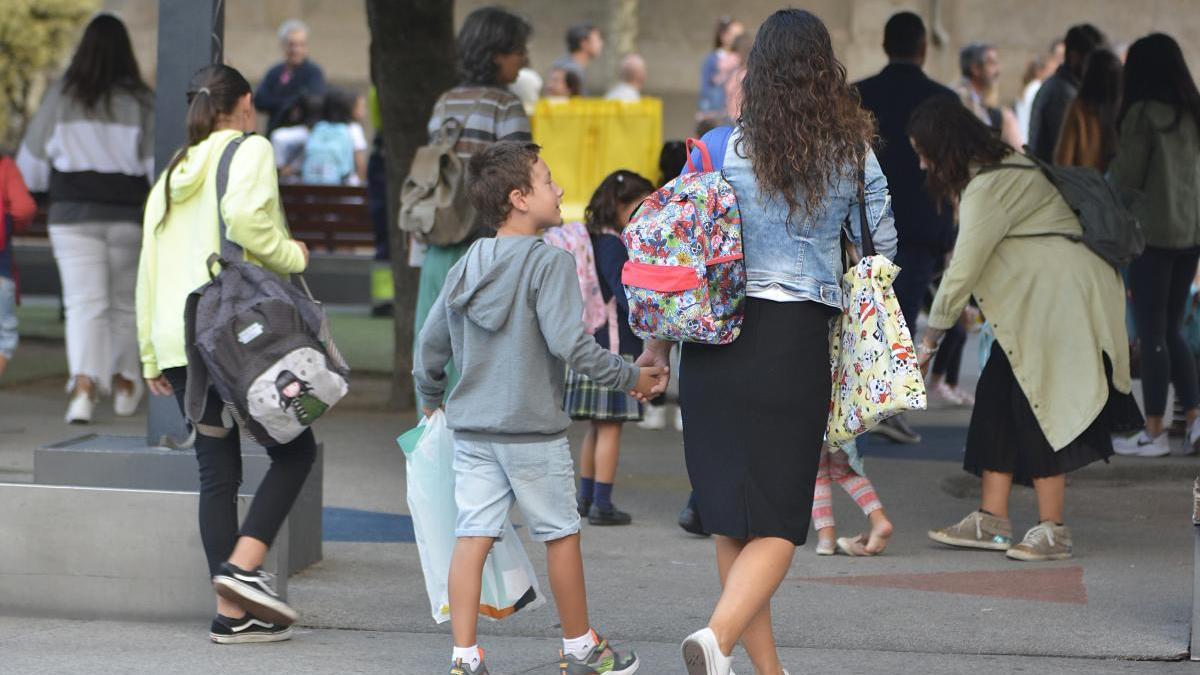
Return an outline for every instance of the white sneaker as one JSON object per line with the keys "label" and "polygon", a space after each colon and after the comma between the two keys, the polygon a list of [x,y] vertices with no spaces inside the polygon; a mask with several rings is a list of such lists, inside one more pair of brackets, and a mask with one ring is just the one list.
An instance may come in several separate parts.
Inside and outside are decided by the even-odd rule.
{"label": "white sneaker", "polygon": [[715,633],[707,627],[694,633],[686,638],[681,645],[681,650],[688,675],[730,675],[731,671],[732,658],[723,654],[720,649]]}
{"label": "white sneaker", "polygon": [[637,423],[639,428],[650,430],[660,430],[666,428],[666,405],[662,405],[656,406],[647,404],[643,408],[643,420]]}
{"label": "white sneaker", "polygon": [[1184,440],[1182,451],[1182,455],[1194,455],[1200,452],[1200,418],[1197,418],[1188,428]]}
{"label": "white sneaker", "polygon": [[1150,457],[1161,457],[1170,454],[1169,440],[1166,431],[1161,432],[1157,437],[1151,438],[1146,431],[1142,430],[1138,434],[1128,437],[1113,437],[1113,443],[1114,453],[1125,456]]}
{"label": "white sneaker", "polygon": [[676,407],[674,422],[675,431],[682,432],[684,427],[682,412],[681,407]]}
{"label": "white sneaker", "polygon": [[65,417],[65,421],[71,424],[86,424],[91,422],[95,406],[95,400],[86,393],[81,391],[75,394],[71,399]]}
{"label": "white sneaker", "polygon": [[145,387],[140,379],[133,379],[133,391],[127,392],[120,388],[114,387],[114,392],[113,407],[115,415],[123,417],[131,416],[135,414],[145,391]]}

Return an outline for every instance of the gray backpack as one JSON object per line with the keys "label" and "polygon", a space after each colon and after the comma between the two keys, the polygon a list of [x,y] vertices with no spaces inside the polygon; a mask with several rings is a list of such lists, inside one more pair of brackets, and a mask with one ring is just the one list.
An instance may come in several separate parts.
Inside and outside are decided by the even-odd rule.
{"label": "gray backpack", "polygon": [[467,170],[466,163],[454,150],[463,132],[464,123],[454,118],[448,118],[431,143],[419,148],[414,157],[409,174],[402,185],[400,200],[399,229],[414,235],[421,243],[442,246],[457,244],[467,239],[474,230],[475,212],[469,201],[465,185]]}
{"label": "gray backpack", "polygon": [[207,262],[211,280],[191,293],[185,307],[185,344],[188,360],[186,406],[187,418],[198,421],[203,413],[207,391],[212,386],[240,426],[258,442],[267,446],[284,444],[294,439],[347,394],[349,368],[332,341],[325,313],[300,276],[303,289],[258,266],[244,261],[243,249],[226,237],[226,226],[219,205],[225,193],[231,160],[246,135],[229,142],[220,159],[216,175],[221,253],[211,255]]}
{"label": "gray backpack", "polygon": [[1116,191],[1097,170],[1087,167],[1051,165],[1034,156],[1027,146],[1025,155],[1035,166],[1002,163],[984,167],[979,172],[984,173],[1006,168],[1028,170],[1040,170],[1058,191],[1078,218],[1082,228],[1082,236],[1063,235],[1058,233],[1014,235],[1018,237],[1061,236],[1081,243],[1118,270],[1127,266],[1145,249],[1145,237],[1141,226],[1134,215],[1126,209]]}

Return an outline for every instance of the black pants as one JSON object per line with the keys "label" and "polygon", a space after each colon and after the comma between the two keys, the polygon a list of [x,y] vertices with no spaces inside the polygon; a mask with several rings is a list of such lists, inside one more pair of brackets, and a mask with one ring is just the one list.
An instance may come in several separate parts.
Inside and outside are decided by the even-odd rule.
{"label": "black pants", "polygon": [[1200,401],[1200,384],[1197,380],[1196,367],[1181,331],[1189,290],[1200,260],[1200,249],[1166,249],[1147,247],[1142,255],[1133,261],[1129,269],[1129,281],[1138,336],[1141,344],[1141,370],[1146,416],[1159,418],[1165,414],[1168,383],[1174,383],[1177,400],[1185,411],[1195,407]]}
{"label": "black pants", "polygon": [[959,380],[962,360],[967,339],[966,331],[959,322],[946,332],[933,364],[933,373],[944,377],[946,384],[952,387],[957,387]]}
{"label": "black pants", "polygon": [[[235,426],[222,438],[196,433],[195,448],[200,474],[199,524],[202,541],[211,574],[216,574],[221,564],[229,558],[239,536],[252,537],[270,546],[291,509],[308,476],[316,455],[317,447],[312,431],[308,429],[289,443],[266,448],[271,464],[255,495],[239,532],[236,496],[242,481],[242,460],[239,431]],[[206,427],[222,427],[223,403],[211,388],[203,415],[196,422]],[[186,385],[186,367],[166,369],[163,374],[171,384],[182,412]]]}
{"label": "black pants", "polygon": [[893,283],[893,287],[903,315],[913,338],[917,339],[917,319],[943,256],[926,247],[916,246],[899,246],[894,263],[901,267],[901,271]]}

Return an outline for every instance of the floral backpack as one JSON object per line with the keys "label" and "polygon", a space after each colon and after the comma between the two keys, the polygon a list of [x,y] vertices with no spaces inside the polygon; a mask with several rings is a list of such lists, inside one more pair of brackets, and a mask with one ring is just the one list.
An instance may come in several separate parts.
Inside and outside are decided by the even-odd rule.
{"label": "floral backpack", "polygon": [[579,222],[570,222],[558,227],[547,229],[542,238],[548,245],[568,251],[574,257],[584,306],[583,321],[586,330],[590,335],[608,322],[608,313],[600,286],[591,239],[586,226]]}
{"label": "floral backpack", "polygon": [[[725,345],[737,339],[742,325],[746,285],[740,214],[734,189],[714,166],[704,141],[688,139],[689,153],[687,171],[644,200],[621,235],[630,257],[621,272],[629,307],[629,326],[640,338]],[[690,152],[694,145],[701,158],[701,171],[696,171]]]}

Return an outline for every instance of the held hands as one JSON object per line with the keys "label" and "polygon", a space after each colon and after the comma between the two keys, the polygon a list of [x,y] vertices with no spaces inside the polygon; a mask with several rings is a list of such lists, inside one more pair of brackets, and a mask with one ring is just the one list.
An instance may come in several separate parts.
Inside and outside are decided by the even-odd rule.
{"label": "held hands", "polygon": [[643,402],[651,400],[664,392],[669,381],[669,369],[664,366],[646,365],[640,367],[638,379],[634,389],[629,394],[636,399]]}

